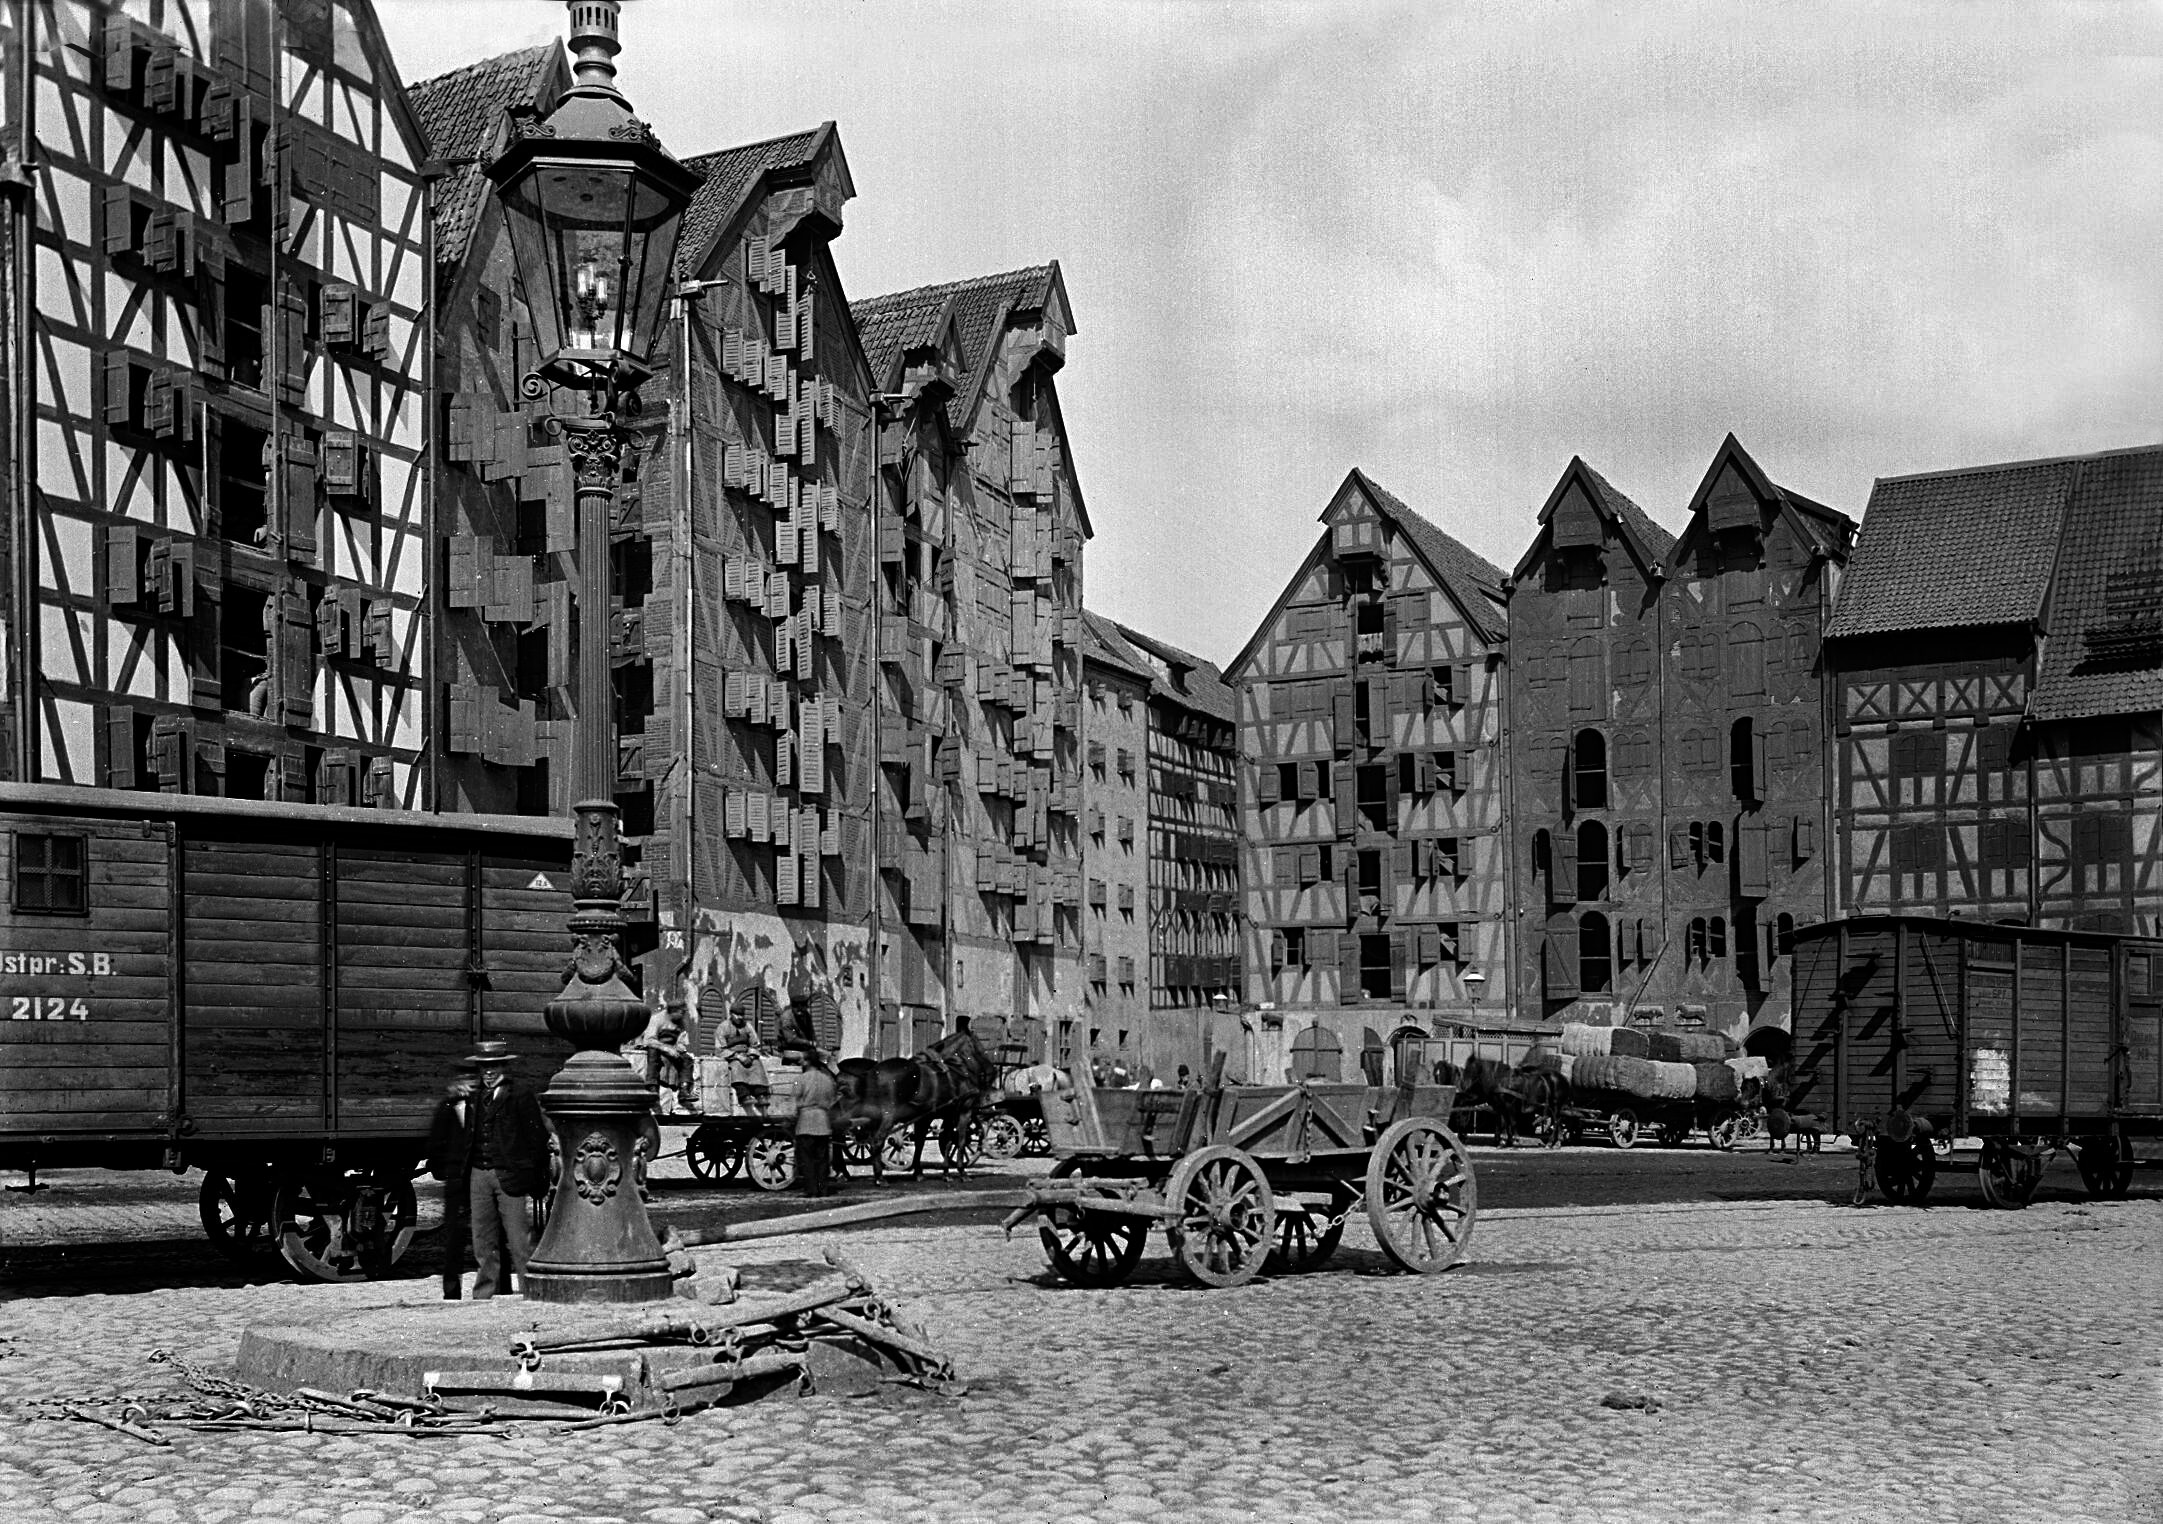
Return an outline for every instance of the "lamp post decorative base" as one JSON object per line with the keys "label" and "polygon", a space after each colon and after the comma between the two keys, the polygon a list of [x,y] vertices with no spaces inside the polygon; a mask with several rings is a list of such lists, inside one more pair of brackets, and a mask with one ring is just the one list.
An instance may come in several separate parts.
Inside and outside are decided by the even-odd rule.
{"label": "lamp post decorative base", "polygon": [[629,1302],[664,1299],[673,1294],[669,1266],[638,1191],[646,1129],[650,1126],[652,1094],[617,1050],[641,1032],[649,1018],[645,1005],[625,983],[615,940],[620,928],[621,861],[614,804],[593,799],[577,804],[572,879],[575,912],[570,921],[574,951],[564,991],[545,1008],[548,1028],[578,1048],[539,1099],[558,1141],[563,1166],[546,1231],[529,1262],[523,1285],[527,1299],[543,1302]]}

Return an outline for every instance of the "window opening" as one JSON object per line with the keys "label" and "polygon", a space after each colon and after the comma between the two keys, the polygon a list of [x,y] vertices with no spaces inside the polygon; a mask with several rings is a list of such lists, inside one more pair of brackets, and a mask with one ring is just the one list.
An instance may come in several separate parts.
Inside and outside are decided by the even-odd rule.
{"label": "window opening", "polygon": [[224,590],[224,600],[219,619],[221,692],[226,706],[260,718],[268,715],[270,707],[270,678],[265,621],[267,594],[229,581]]}
{"label": "window opening", "polygon": [[1605,915],[1595,912],[1582,917],[1579,924],[1579,986],[1581,992],[1589,994],[1610,991],[1612,983],[1612,962],[1610,928]]}
{"label": "window opening", "polygon": [[268,543],[268,487],[265,454],[267,435],[229,417],[217,416],[217,498],[220,532],[227,541],[260,547]]}
{"label": "window opening", "polygon": [[1578,808],[1605,808],[1608,802],[1607,750],[1604,736],[1597,730],[1586,729],[1578,732],[1574,741],[1575,803]]}
{"label": "window opening", "polygon": [[1362,994],[1371,998],[1389,999],[1392,993],[1392,939],[1387,934],[1377,935],[1363,935],[1360,940],[1360,982]]}
{"label": "window opening", "polygon": [[1598,901],[1606,898],[1609,885],[1608,833],[1604,825],[1596,821],[1586,821],[1577,830],[1577,855],[1578,899],[1582,901]]}
{"label": "window opening", "polygon": [[86,837],[72,834],[37,834],[15,833],[13,908],[20,913],[79,914],[87,913]]}
{"label": "window opening", "polygon": [[1386,765],[1360,766],[1356,771],[1357,807],[1360,815],[1371,828],[1380,831],[1389,831],[1393,827],[1388,808],[1388,781]]}

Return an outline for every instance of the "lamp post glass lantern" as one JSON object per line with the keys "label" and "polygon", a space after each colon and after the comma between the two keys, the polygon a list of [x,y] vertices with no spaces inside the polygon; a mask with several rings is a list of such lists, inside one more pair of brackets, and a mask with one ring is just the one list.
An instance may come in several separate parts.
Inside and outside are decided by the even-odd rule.
{"label": "lamp post glass lantern", "polygon": [[577,690],[571,967],[562,993],[545,1008],[547,1027],[577,1050],[541,1096],[563,1163],[547,1228],[530,1261],[524,1287],[530,1299],[553,1302],[626,1302],[669,1296],[669,1266],[638,1189],[653,1138],[652,1092],[619,1053],[649,1020],[620,955],[622,862],[617,834],[616,765],[609,644],[610,523],[621,458],[634,439],[622,414],[634,414],[674,263],[679,222],[698,179],[661,147],[613,85],[619,45],[617,0],[571,0],[574,83],[546,120],[514,119],[511,141],[486,171],[496,189],[533,332],[536,362],[519,389],[531,401],[560,388],[586,394],[586,413],[550,420],[564,436],[575,470],[578,559]]}

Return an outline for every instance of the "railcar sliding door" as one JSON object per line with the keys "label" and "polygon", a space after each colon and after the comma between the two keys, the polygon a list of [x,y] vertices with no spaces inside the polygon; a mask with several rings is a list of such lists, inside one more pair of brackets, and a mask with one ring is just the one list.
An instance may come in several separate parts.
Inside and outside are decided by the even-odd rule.
{"label": "railcar sliding door", "polygon": [[189,838],[183,845],[185,981],[185,1109],[206,1136],[322,1127],[327,1120],[320,856],[312,842]]}

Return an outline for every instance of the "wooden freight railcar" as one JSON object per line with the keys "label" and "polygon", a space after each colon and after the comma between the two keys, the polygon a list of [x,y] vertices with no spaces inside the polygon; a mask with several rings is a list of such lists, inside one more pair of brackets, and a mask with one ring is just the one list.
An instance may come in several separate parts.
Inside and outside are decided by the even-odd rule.
{"label": "wooden freight railcar", "polygon": [[1984,1140],[1978,1178],[1993,1204],[2019,1206],[2032,1196],[2050,1151],[2073,1148],[2085,1182],[2096,1194],[2123,1194],[2134,1164],[2134,1142],[2163,1130],[2163,941],[1914,916],[1883,916],[1824,923],[1795,934],[1794,1107],[1831,1116],[1842,1128],[1873,1128],[1879,1138],[1878,1180],[1890,1199],[1919,1200],[1928,1192],[1935,1168],[1931,1137],[1976,1136]]}
{"label": "wooden freight railcar", "polygon": [[522,817],[429,815],[41,785],[0,785],[0,1168],[201,1168],[204,1229],[236,1256],[275,1245],[300,1272],[340,1280],[380,1270],[402,1252],[414,1224],[413,1180],[437,1099],[477,1037],[508,1039],[523,1079],[542,1084],[571,1050],[545,1030],[543,1007],[559,990],[568,948],[570,822]]}

